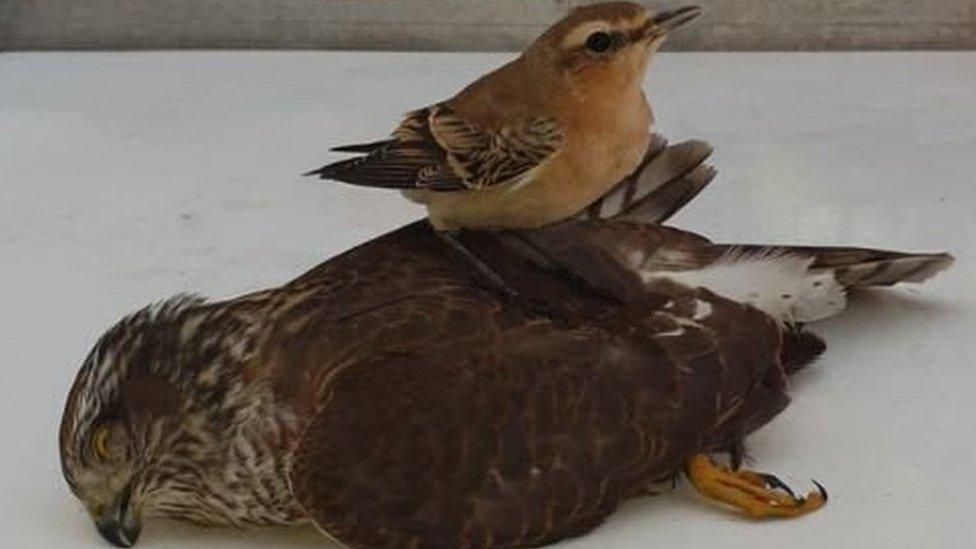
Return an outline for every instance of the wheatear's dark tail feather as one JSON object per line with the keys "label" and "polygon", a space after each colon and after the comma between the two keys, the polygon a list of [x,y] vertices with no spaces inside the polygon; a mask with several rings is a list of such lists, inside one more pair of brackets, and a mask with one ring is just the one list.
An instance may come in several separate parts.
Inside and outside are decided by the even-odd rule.
{"label": "wheatear's dark tail feather", "polygon": [[328,150],[334,152],[355,153],[366,154],[372,152],[392,143],[392,138],[368,143],[354,144],[333,147]]}

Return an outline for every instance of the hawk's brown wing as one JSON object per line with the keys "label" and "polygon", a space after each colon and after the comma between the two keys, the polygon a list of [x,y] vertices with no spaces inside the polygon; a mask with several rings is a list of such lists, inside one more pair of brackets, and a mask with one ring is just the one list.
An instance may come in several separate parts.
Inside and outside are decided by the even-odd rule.
{"label": "hawk's brown wing", "polygon": [[716,174],[714,168],[704,163],[712,153],[712,149],[706,142],[694,140],[668,146],[665,138],[658,134],[652,134],[651,141],[642,164],[631,174],[591,204],[574,219],[579,220],[596,220],[600,219],[631,220],[647,223],[661,223],[684,206],[709,184]]}
{"label": "hawk's brown wing", "polygon": [[953,255],[946,253],[917,253],[854,247],[773,245],[767,244],[737,244],[715,243],[698,234],[668,226],[623,221],[603,224],[584,222],[566,223],[542,230],[520,232],[538,247],[545,249],[551,257],[570,263],[572,268],[583,271],[597,267],[608,269],[608,264],[631,274],[639,272],[671,272],[701,270],[720,261],[772,258],[787,256],[809,259],[809,273],[831,273],[844,288],[892,285],[903,282],[922,282],[954,264]]}
{"label": "hawk's brown wing", "polygon": [[[387,351],[345,368],[330,381],[295,454],[290,480],[296,497],[320,528],[351,547],[506,547],[535,545],[582,533],[600,523],[623,499],[643,492],[648,484],[676,472],[690,455],[734,442],[779,412],[787,401],[777,360],[780,344],[778,327],[765,315],[701,291],[671,298],[665,308],[644,311],[636,319],[608,319],[606,326],[560,327],[546,320],[522,321],[506,329],[502,318],[483,340],[451,341],[449,324],[430,327],[443,332],[443,344],[399,352]],[[699,321],[693,319],[698,302],[708,302],[712,314]]]}
{"label": "hawk's brown wing", "polygon": [[512,181],[537,166],[557,150],[562,140],[562,133],[557,123],[551,118],[541,117],[494,132],[475,127],[456,115],[450,107],[442,104],[409,113],[389,140],[366,144],[340,147],[333,150],[362,154],[356,157],[330,164],[308,174],[358,185],[389,188],[447,191],[488,188]]}

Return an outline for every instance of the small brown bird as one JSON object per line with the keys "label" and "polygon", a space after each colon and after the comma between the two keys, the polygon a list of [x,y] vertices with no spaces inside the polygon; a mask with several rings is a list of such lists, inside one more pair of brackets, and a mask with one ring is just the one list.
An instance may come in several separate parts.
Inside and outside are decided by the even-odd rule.
{"label": "small brown bird", "polygon": [[515,60],[477,80],[448,100],[409,113],[389,140],[339,147],[332,150],[362,154],[312,171],[308,174],[364,186],[404,189],[408,197],[427,206],[431,224],[439,230],[533,228],[561,221],[579,212],[638,167],[648,146],[653,116],[641,87],[647,65],[670,31],[698,16],[701,8],[691,6],[657,14],[633,2],[607,2],[580,7],[548,29]]}
{"label": "small brown bird", "polygon": [[[64,478],[92,516],[104,539],[121,546],[132,546],[146,517],[167,517],[215,525],[276,525],[312,522],[325,533],[354,548],[491,548],[535,546],[582,534],[599,525],[624,500],[647,493],[651,484],[684,473],[704,496],[755,517],[797,516],[819,508],[827,499],[821,490],[799,498],[773,476],[738,469],[736,457],[744,437],[775,417],[789,402],[785,377],[823,352],[823,341],[788,324],[840,313],[846,288],[923,280],[951,264],[951,256],[852,249],[720,245],[694,234],[658,225],[705,187],[715,172],[702,164],[710,149],[698,141],[670,147],[654,139],[646,166],[587,209],[579,219],[536,230],[462,232],[461,241],[517,286],[517,300],[485,288],[467,264],[453,260],[427,222],[416,222],[334,258],[281,287],[211,304],[195,298],[177,298],[125,317],[99,340],[81,368],[68,397],[59,435]],[[707,453],[730,451],[731,467],[717,464]],[[563,275],[563,265],[583,281]]]}

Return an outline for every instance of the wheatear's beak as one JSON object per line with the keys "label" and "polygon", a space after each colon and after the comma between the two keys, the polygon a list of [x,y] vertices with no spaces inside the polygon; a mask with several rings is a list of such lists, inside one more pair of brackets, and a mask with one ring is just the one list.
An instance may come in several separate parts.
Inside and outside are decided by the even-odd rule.
{"label": "wheatear's beak", "polygon": [[645,37],[655,37],[662,36],[687,23],[699,16],[702,11],[701,7],[693,5],[659,13],[652,17],[645,32]]}

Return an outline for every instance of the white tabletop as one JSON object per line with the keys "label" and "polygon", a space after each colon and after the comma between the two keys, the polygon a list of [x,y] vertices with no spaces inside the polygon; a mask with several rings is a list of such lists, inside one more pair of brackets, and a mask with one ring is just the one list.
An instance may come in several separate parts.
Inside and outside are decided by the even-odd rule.
{"label": "white tabletop", "polygon": [[[4,363],[0,514],[4,547],[105,547],[60,477],[55,433],[67,389],[94,339],[123,314],[143,304],[185,290],[220,298],[284,282],[321,260],[423,214],[395,194],[302,179],[298,174],[327,160],[326,146],[384,136],[405,110],[440,99],[509,56],[496,54],[219,53],[1,54],[0,61],[0,343]],[[777,473],[805,490],[810,476],[824,482],[833,497],[825,510],[800,520],[756,524],[702,503],[689,490],[629,503],[593,534],[567,543],[571,547],[693,548],[962,547],[973,543],[976,384],[976,53],[670,54],[660,56],[646,81],[660,130],[675,141],[695,137],[712,142],[720,174],[713,186],[676,218],[676,223],[720,240],[861,245],[956,253],[957,266],[928,284],[862,296],[846,316],[814,327],[831,347],[821,361],[793,379],[794,404],[748,441],[755,467]],[[140,543],[146,547],[320,546],[324,541],[310,530],[248,534],[149,522]]]}

